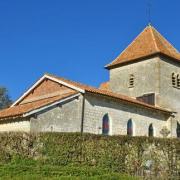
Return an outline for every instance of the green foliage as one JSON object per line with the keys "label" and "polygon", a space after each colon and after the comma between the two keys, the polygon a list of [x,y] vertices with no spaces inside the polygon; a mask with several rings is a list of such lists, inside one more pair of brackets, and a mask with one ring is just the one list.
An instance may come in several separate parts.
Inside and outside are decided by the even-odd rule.
{"label": "green foliage", "polygon": [[21,164],[20,160],[18,164],[7,164],[2,166],[1,164],[0,169],[0,177],[4,179],[39,179],[37,178],[44,179],[60,179],[58,178],[65,179],[94,179],[92,180],[99,179],[107,179],[120,180],[118,179],[129,180],[135,180],[138,178],[134,178],[126,175],[122,175],[118,173],[114,173],[104,169],[100,168],[91,167],[85,166],[81,166],[77,167],[73,166],[58,166],[37,164],[31,165],[28,161],[30,160],[26,160],[26,164],[24,160]]}
{"label": "green foliage", "polygon": [[11,101],[9,96],[8,93],[7,89],[3,87],[0,87],[0,109],[3,109],[9,107],[12,103],[12,101]]}
{"label": "green foliage", "polygon": [[6,166],[4,164],[11,164],[10,168],[16,167],[16,169],[20,163],[24,168],[17,170],[21,175],[27,168],[29,172],[36,172],[37,175],[41,176],[47,175],[47,171],[49,171],[48,177],[52,172],[56,176],[75,176],[96,177],[105,176],[109,174],[113,174],[119,176],[119,174],[128,174],[134,176],[147,177],[152,178],[159,177],[170,177],[175,178],[180,176],[180,141],[177,139],[163,139],[143,137],[115,136],[104,136],[88,134],[70,133],[50,133],[32,134],[10,133],[8,134],[4,133],[0,135],[0,163],[2,164],[1,168]]}

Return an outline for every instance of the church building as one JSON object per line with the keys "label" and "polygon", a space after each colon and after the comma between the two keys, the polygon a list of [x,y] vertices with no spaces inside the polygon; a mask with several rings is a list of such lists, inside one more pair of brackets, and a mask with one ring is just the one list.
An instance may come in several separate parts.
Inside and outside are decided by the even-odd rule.
{"label": "church building", "polygon": [[109,71],[109,81],[101,84],[99,88],[89,86],[49,74],[43,76],[15,102],[8,108],[0,111],[0,132],[8,131],[37,132],[75,132],[99,134],[110,135],[149,136],[160,137],[180,137],[180,53],[152,26],[148,25],[122,53],[112,62],[104,67]]}

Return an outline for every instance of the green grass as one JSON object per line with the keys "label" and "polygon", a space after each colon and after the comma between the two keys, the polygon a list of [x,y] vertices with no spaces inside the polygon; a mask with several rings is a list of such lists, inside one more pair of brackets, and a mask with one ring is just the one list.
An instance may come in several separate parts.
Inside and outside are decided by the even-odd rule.
{"label": "green grass", "polygon": [[95,167],[83,166],[79,166],[79,167],[74,165],[70,166],[60,166],[46,165],[38,164],[37,162],[29,161],[31,162],[26,161],[28,162],[22,162],[0,165],[0,179],[6,179],[29,180],[34,179],[32,180],[49,179],[57,180],[55,179],[70,180],[85,180],[87,179],[94,180],[136,180],[139,178],[130,177],[126,175],[122,175],[118,173],[114,173],[109,171],[105,169]]}

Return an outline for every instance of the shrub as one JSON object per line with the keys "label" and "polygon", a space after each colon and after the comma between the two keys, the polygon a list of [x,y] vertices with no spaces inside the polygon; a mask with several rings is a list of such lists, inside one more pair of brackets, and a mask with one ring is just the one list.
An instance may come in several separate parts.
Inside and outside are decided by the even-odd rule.
{"label": "shrub", "polygon": [[[12,133],[6,134],[0,134],[0,164],[5,163],[18,164],[19,162],[23,163],[23,159],[28,159],[29,164],[34,163],[46,166],[46,165],[57,166],[85,167],[82,176],[91,176],[87,174],[89,169],[96,169],[95,174],[93,174],[93,171],[89,171],[93,176],[97,175],[101,175],[103,173],[97,174],[97,169],[102,169],[105,170],[104,174],[109,173],[120,173],[138,176],[155,177],[170,177],[175,178],[180,176],[180,141],[177,139],[165,139],[142,137],[114,136],[104,136],[88,134],[70,133],[52,133],[30,134]],[[72,175],[76,174],[77,170],[72,168]]]}

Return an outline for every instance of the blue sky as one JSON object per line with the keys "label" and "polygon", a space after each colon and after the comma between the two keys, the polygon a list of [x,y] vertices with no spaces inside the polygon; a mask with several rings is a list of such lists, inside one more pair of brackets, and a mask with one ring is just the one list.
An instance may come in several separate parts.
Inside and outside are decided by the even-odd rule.
{"label": "blue sky", "polygon": [[[147,8],[147,0],[56,0],[0,0],[0,80],[0,85],[8,88],[11,97],[14,100],[28,88],[42,75],[46,72],[54,74],[97,87],[102,82],[108,80],[108,71],[104,69],[104,66],[113,60],[145,27],[148,23]],[[152,0],[152,24],[180,51],[180,0],[167,1],[163,0]]]}

